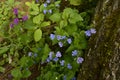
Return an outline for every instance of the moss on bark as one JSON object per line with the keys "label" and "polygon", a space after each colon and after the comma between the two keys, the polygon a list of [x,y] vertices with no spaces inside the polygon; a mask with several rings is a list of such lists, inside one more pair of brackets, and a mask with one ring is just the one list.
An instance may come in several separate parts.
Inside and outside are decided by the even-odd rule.
{"label": "moss on bark", "polygon": [[120,0],[100,0],[96,9],[96,11],[93,23],[94,23],[95,27],[97,30],[97,34],[91,37],[89,41],[89,46],[90,46],[88,50],[85,55],[85,61],[82,66],[82,68],[81,68],[78,76],[78,80],[120,80],[120,60],[120,53],[119,55],[120,49]]}

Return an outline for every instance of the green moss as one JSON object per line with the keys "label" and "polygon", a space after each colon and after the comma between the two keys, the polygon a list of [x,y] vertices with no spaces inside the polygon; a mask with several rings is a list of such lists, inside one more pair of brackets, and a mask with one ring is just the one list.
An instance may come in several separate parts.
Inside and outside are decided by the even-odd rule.
{"label": "green moss", "polygon": [[[86,60],[84,64],[83,63],[83,68],[82,68],[84,71],[84,73],[81,73],[80,80],[105,80],[105,76],[108,75],[110,75],[111,71],[109,65],[111,61],[110,61],[114,56],[116,53],[115,54],[115,49],[118,47],[120,47],[119,38],[118,36],[120,36],[118,33],[119,28],[120,24],[120,9],[115,9],[117,10],[112,11],[112,5],[113,5],[111,1],[110,3],[105,6],[100,7],[100,9],[104,8],[105,9],[97,12],[96,13],[94,19],[95,23],[95,27],[97,30],[97,34],[95,36],[91,37],[89,42],[90,46],[90,48],[89,57],[87,54],[86,59]],[[100,4],[105,4],[103,3],[102,3]]]}

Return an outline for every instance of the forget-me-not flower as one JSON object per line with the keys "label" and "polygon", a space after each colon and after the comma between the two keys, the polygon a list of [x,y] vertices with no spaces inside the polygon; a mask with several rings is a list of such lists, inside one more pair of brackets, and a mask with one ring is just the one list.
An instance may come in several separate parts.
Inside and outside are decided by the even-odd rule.
{"label": "forget-me-not flower", "polygon": [[86,32],[85,30],[85,35],[89,37],[91,36],[91,32],[92,31],[88,30]]}
{"label": "forget-me-not flower", "polygon": [[50,34],[50,39],[53,40],[54,40],[55,36],[54,34]]}
{"label": "forget-me-not flower", "polygon": [[74,77],[70,80],[77,80],[76,77]]}
{"label": "forget-me-not flower", "polygon": [[46,61],[49,62],[50,62],[50,59],[48,57]]}
{"label": "forget-me-not flower", "polygon": [[50,0],[45,1],[48,3],[50,3]]}
{"label": "forget-me-not flower", "polygon": [[68,44],[71,44],[72,42],[71,38],[67,39]]}
{"label": "forget-me-not flower", "polygon": [[43,10],[43,13],[46,14],[47,12],[47,10]]}
{"label": "forget-me-not flower", "polygon": [[62,56],[60,51],[57,51],[56,56],[57,57],[61,57]]}
{"label": "forget-me-not flower", "polygon": [[56,62],[60,59],[57,57],[56,57],[52,60]]}
{"label": "forget-me-not flower", "polygon": [[63,43],[62,42],[58,42],[59,47],[63,47]]}
{"label": "forget-me-not flower", "polygon": [[47,7],[47,3],[42,4],[45,6],[43,7]]}
{"label": "forget-me-not flower", "polygon": [[66,36],[61,36],[61,38],[62,40],[66,38]]}
{"label": "forget-me-not flower", "polygon": [[58,41],[62,39],[61,35],[57,35],[57,39]]}
{"label": "forget-me-not flower", "polygon": [[36,53],[34,53],[34,57],[37,57],[39,55]]}
{"label": "forget-me-not flower", "polygon": [[52,57],[54,53],[53,52],[49,52],[49,59],[52,60]]}
{"label": "forget-me-not flower", "polygon": [[72,69],[72,67],[70,63],[68,63],[67,66],[68,69]]}
{"label": "forget-me-not flower", "polygon": [[92,34],[95,34],[96,32],[97,31],[93,28],[90,29],[90,30]]}
{"label": "forget-me-not flower", "polygon": [[78,65],[79,64],[83,62],[85,60],[81,57],[78,57],[77,60]]}
{"label": "forget-me-not flower", "polygon": [[79,51],[75,50],[73,51],[72,52],[72,56],[75,56],[79,53],[77,52]]}
{"label": "forget-me-not flower", "polygon": [[67,76],[65,74],[63,77],[63,80],[67,80]]}
{"label": "forget-me-not flower", "polygon": [[52,9],[48,10],[49,13],[51,14],[52,13]]}
{"label": "forget-me-not flower", "polygon": [[32,56],[33,53],[32,52],[28,52],[28,56]]}
{"label": "forget-me-not flower", "polygon": [[63,60],[61,60],[60,63],[61,66],[64,66],[65,61]]}

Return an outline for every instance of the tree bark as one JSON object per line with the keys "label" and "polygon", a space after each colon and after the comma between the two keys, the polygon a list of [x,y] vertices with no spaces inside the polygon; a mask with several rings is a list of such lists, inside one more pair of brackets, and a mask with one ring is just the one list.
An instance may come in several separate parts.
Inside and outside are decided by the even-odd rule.
{"label": "tree bark", "polygon": [[97,31],[97,33],[90,38],[89,41],[89,47],[87,51],[86,52],[85,57],[85,61],[83,63],[79,72],[78,79],[76,80],[120,80],[120,0],[99,0],[99,2],[96,8],[95,16],[94,17],[93,24],[94,24]]}

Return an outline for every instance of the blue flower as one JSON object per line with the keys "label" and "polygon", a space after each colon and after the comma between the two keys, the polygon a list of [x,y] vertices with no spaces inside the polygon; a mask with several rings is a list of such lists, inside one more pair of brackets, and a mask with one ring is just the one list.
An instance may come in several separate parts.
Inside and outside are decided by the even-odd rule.
{"label": "blue flower", "polygon": [[70,80],[77,80],[76,77],[74,77]]}
{"label": "blue flower", "polygon": [[63,60],[61,60],[60,63],[61,66],[64,66],[65,61]]}
{"label": "blue flower", "polygon": [[48,3],[50,3],[50,0],[45,1]]}
{"label": "blue flower", "polygon": [[81,57],[78,57],[77,60],[78,65],[79,64],[83,62],[85,60]]}
{"label": "blue flower", "polygon": [[19,19],[17,18],[14,19],[14,24],[18,24],[19,23]]}
{"label": "blue flower", "polygon": [[53,52],[50,52],[49,55],[49,59],[52,60],[52,58]]}
{"label": "blue flower", "polygon": [[34,57],[37,57],[39,55],[36,53],[35,52]]}
{"label": "blue flower", "polygon": [[72,52],[72,56],[75,56],[79,53],[77,52],[79,51],[75,50],[73,51]]}
{"label": "blue flower", "polygon": [[72,42],[71,38],[67,39],[68,44],[71,44]]}
{"label": "blue flower", "polygon": [[48,57],[46,61],[49,62],[50,62],[50,59]]}
{"label": "blue flower", "polygon": [[57,51],[56,56],[57,57],[61,57],[62,56],[60,51]]}
{"label": "blue flower", "polygon": [[72,69],[72,67],[70,63],[68,63],[67,66],[68,69]]}
{"label": "blue flower", "polygon": [[47,7],[47,3],[42,4],[45,6],[43,7]]}
{"label": "blue flower", "polygon": [[52,12],[51,8],[50,10],[47,11],[51,14]]}
{"label": "blue flower", "polygon": [[54,34],[50,34],[50,39],[53,40],[54,40],[55,36]]}
{"label": "blue flower", "polygon": [[32,56],[33,53],[32,52],[28,52],[28,56]]}
{"label": "blue flower", "polygon": [[63,47],[63,43],[62,42],[58,42],[59,47]]}
{"label": "blue flower", "polygon": [[61,38],[62,40],[66,38],[66,36],[61,36]]}
{"label": "blue flower", "polygon": [[67,80],[67,76],[65,74],[63,77],[63,80]]}
{"label": "blue flower", "polygon": [[61,35],[57,35],[57,39],[58,41],[62,39]]}
{"label": "blue flower", "polygon": [[43,10],[43,13],[46,14],[47,12],[47,10]]}
{"label": "blue flower", "polygon": [[90,30],[92,34],[95,34],[96,32],[97,31],[93,28],[90,29]]}
{"label": "blue flower", "polygon": [[85,30],[85,35],[89,37],[91,36],[91,32],[92,31],[88,30],[86,32]]}
{"label": "blue flower", "polygon": [[56,57],[52,60],[56,62],[60,59],[57,57]]}

